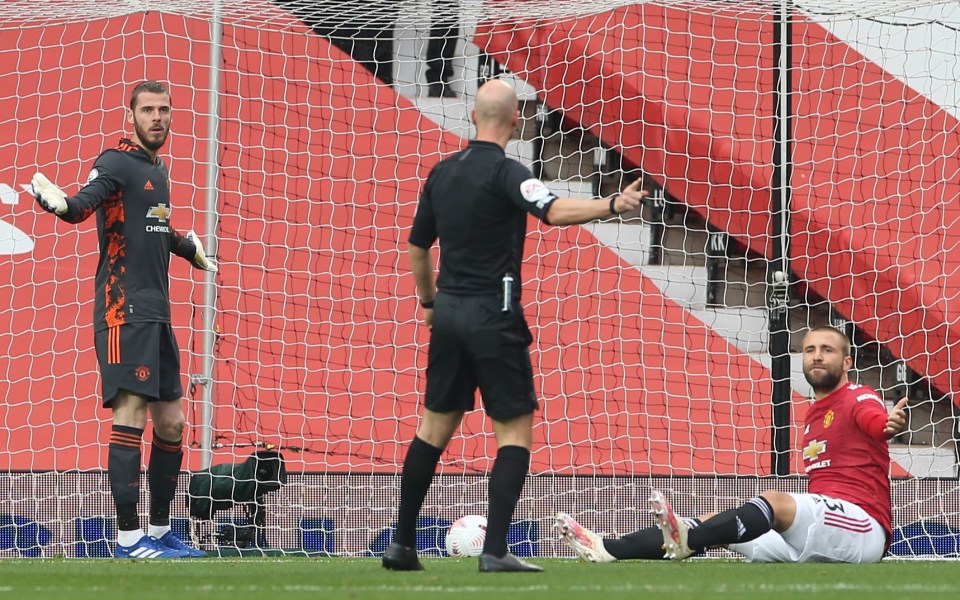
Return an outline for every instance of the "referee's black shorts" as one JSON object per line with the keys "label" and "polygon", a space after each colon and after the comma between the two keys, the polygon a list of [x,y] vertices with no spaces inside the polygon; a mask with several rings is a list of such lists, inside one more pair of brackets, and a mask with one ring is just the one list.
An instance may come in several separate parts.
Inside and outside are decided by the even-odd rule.
{"label": "referee's black shorts", "polygon": [[181,382],[179,350],[171,325],[167,323],[144,322],[119,325],[95,332],[95,346],[101,373],[103,407],[109,407],[121,389],[144,397],[149,401],[171,401],[180,399],[183,394]]}
{"label": "referee's black shorts", "polygon": [[536,411],[539,407],[534,390],[529,346],[533,339],[518,305],[512,312],[503,313],[499,296],[459,296],[440,292],[436,298],[430,339],[425,400],[425,407],[433,412],[444,413],[474,409],[476,389],[480,390],[486,412],[492,419],[502,422]]}

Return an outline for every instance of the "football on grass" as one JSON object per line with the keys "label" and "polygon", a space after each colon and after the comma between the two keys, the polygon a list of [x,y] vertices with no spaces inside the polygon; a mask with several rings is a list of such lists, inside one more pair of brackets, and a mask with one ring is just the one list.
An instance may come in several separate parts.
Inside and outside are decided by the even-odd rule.
{"label": "football on grass", "polygon": [[447,533],[445,541],[446,550],[449,555],[455,557],[472,557],[479,556],[482,552],[486,533],[487,521],[486,517],[477,515],[466,515],[453,522]]}

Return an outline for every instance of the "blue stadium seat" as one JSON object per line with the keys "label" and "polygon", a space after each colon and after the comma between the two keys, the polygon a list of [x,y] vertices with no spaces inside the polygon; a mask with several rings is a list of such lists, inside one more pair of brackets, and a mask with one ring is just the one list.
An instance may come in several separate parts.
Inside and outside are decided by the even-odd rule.
{"label": "blue stadium seat", "polygon": [[331,555],[335,553],[335,542],[334,533],[335,529],[333,520],[325,518],[305,518],[301,518],[299,530],[300,548],[309,552],[324,552]]}
{"label": "blue stadium seat", "polygon": [[180,540],[187,541],[191,540],[190,531],[190,520],[186,518],[171,518],[170,523],[171,529]]}
{"label": "blue stadium seat", "polygon": [[539,555],[539,527],[537,522],[532,520],[513,521],[509,528],[507,538],[509,552],[519,557],[531,557]]}
{"label": "blue stadium seat", "polygon": [[87,518],[78,518],[75,522],[75,534],[76,538],[75,557],[80,558],[112,558],[116,534],[115,520],[102,517],[89,517]]}
{"label": "blue stadium seat", "polygon": [[[437,556],[446,556],[445,541],[446,533],[452,523],[448,520],[431,517],[420,517],[417,521],[416,543],[418,552],[422,554]],[[393,525],[382,530],[371,542],[369,548],[369,554],[378,557],[382,556],[387,546],[391,543],[396,527]]]}
{"label": "blue stadium seat", "polygon": [[14,515],[0,515],[0,550],[16,550],[22,557],[42,557],[42,547],[49,543],[52,536],[51,532],[45,527],[34,521],[25,517]]}
{"label": "blue stadium seat", "polygon": [[894,529],[890,549],[890,553],[897,556],[919,556],[924,555],[942,557],[960,557],[960,530],[954,529],[942,522],[928,521],[920,521]]}

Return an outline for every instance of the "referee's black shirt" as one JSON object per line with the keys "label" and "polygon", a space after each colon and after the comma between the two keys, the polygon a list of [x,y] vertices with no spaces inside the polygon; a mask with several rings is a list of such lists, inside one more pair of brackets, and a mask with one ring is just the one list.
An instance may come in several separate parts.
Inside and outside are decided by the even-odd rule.
{"label": "referee's black shirt", "polygon": [[442,292],[460,295],[493,295],[501,292],[503,276],[509,274],[514,277],[513,300],[519,303],[522,284],[520,276],[528,212],[545,222],[549,207],[557,197],[525,167],[516,160],[506,157],[503,149],[495,143],[473,140],[465,149],[437,164],[431,171],[421,194],[409,239],[409,244],[428,249],[439,237],[440,251],[440,268],[436,286]]}

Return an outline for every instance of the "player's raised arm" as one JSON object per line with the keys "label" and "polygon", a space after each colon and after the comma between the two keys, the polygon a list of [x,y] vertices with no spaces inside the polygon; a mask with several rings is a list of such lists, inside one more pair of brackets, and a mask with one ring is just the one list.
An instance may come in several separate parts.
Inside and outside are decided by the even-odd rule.
{"label": "player's raised arm", "polygon": [[908,398],[904,397],[893,407],[888,416],[884,432],[887,436],[892,438],[901,432],[905,427],[907,418],[906,409]]}
{"label": "player's raised arm", "polygon": [[620,193],[605,199],[560,198],[552,202],[546,216],[548,223],[555,225],[567,225],[584,223],[612,215],[625,213],[638,207],[644,197],[648,195],[648,191],[640,189],[643,181],[639,179],[626,186]]}
{"label": "player's raised arm", "polygon": [[55,214],[64,221],[71,223],[80,223],[88,218],[107,202],[109,198],[121,188],[123,182],[115,174],[123,172],[121,167],[116,164],[115,158],[108,153],[104,153],[98,159],[89,174],[86,182],[74,196],[69,196],[42,173],[36,172],[31,181],[31,190],[36,200],[43,210]]}
{"label": "player's raised arm", "polygon": [[33,177],[31,183],[32,192],[36,200],[43,210],[59,215],[65,215],[68,210],[68,205],[66,201],[66,194],[41,173],[37,172]]}
{"label": "player's raised arm", "polygon": [[109,178],[103,178],[95,176],[96,168],[92,177],[76,196],[70,197],[44,175],[38,172],[33,177],[31,183],[31,190],[36,200],[43,210],[55,214],[62,219],[70,223],[78,223],[84,221],[96,211],[106,200],[114,188]]}

